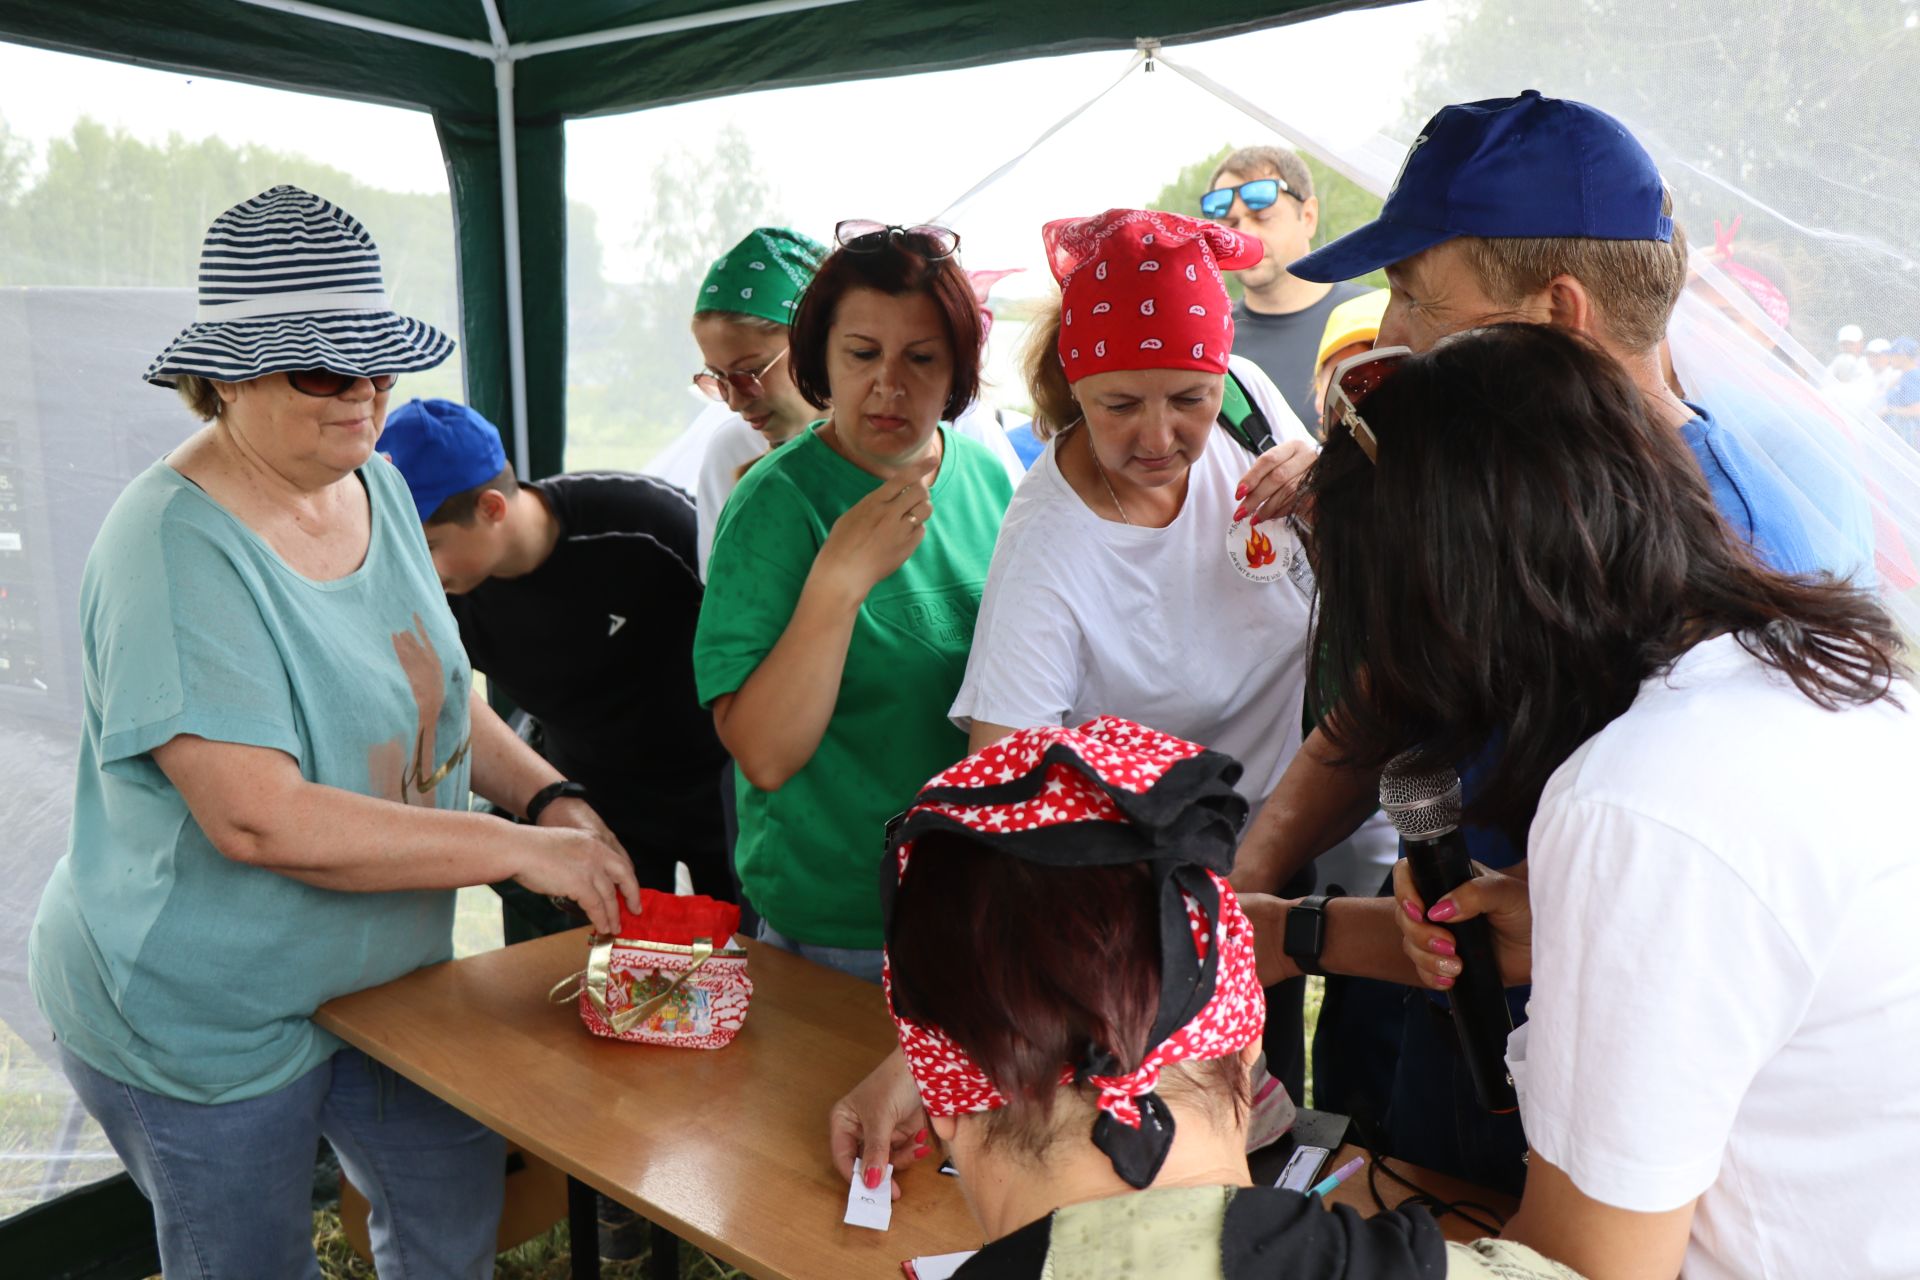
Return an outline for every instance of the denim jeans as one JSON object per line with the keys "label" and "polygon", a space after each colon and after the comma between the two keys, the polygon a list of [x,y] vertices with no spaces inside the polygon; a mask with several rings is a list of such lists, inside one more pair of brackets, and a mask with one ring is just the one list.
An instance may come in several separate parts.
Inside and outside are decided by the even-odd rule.
{"label": "denim jeans", "polygon": [[776,946],[814,962],[877,985],[881,982],[883,951],[822,946],[797,942],[778,932],[763,917],[759,922],[756,937],[758,941]]}
{"label": "denim jeans", "polygon": [[324,1134],[339,1155],[342,1167],[371,1203],[370,1235],[381,1280],[481,1280],[492,1275],[504,1180],[504,1139],[355,1050],[345,1050],[278,1091],[241,1101],[210,1105],[177,1100],[114,1081],[61,1048],[62,1065],[80,1100],[100,1124],[134,1181],[153,1206],[166,1280],[318,1280],[310,1206],[317,1139]]}

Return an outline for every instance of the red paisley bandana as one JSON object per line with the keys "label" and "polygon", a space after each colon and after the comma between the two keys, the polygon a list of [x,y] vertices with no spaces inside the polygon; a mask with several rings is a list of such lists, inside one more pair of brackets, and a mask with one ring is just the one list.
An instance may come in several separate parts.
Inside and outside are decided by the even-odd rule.
{"label": "red paisley bandana", "polygon": [[[1255,968],[1252,929],[1224,875],[1247,807],[1231,788],[1239,766],[1219,753],[1116,717],[1102,717],[1075,729],[1044,727],[1020,731],[958,763],[930,782],[897,825],[890,846],[898,882],[908,875],[914,836],[932,829],[958,830],[1001,851],[1055,866],[1147,861],[1157,868],[1162,899],[1163,979],[1159,1040],[1132,1071],[1119,1071],[1109,1052],[1088,1063],[1062,1063],[1061,1084],[1093,1086],[1101,1116],[1094,1137],[1130,1184],[1147,1185],[1171,1143],[1172,1117],[1155,1095],[1161,1071],[1169,1064],[1236,1054],[1260,1037],[1266,1006]],[[998,1109],[1008,1101],[966,1052],[940,1029],[904,1017],[894,1008],[891,958],[883,968],[883,984],[907,1062],[930,1115],[953,1116]],[[1190,963],[1173,952],[1183,934],[1193,949]]]}
{"label": "red paisley bandana", "polygon": [[1116,208],[1093,218],[1056,220],[1042,230],[1052,272],[1064,291],[1059,353],[1069,384],[1095,372],[1182,367],[1224,374],[1235,336],[1231,308],[1220,271],[1245,269],[1259,262],[1265,250],[1260,242],[1219,225],[1173,213]]}

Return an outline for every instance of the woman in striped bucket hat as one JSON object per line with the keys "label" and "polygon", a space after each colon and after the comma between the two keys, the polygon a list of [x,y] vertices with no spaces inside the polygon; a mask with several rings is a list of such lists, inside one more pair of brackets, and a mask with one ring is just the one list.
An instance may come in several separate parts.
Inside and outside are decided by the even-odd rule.
{"label": "woman in striped bucket hat", "polygon": [[[344,1046],[310,1020],[323,1001],[450,957],[454,888],[515,878],[534,891],[577,899],[602,930],[616,926],[620,899],[639,908],[631,863],[597,816],[478,699],[404,479],[375,449],[395,375],[440,364],[453,347],[446,335],[389,308],[375,243],[357,220],[319,196],[283,185],[227,210],[210,227],[201,258],[199,316],[148,369],[148,381],[176,388],[206,425],[129,484],[104,522],[82,578],[85,721],[69,852],[52,873],[33,928],[29,974],[74,1086],[153,1205],[167,1276],[316,1276],[309,1205],[315,1142],[324,1134],[372,1203],[371,1236],[381,1273],[439,1277],[491,1276],[505,1152],[498,1136]],[[523,826],[468,812],[469,785],[506,811],[537,819]]]}

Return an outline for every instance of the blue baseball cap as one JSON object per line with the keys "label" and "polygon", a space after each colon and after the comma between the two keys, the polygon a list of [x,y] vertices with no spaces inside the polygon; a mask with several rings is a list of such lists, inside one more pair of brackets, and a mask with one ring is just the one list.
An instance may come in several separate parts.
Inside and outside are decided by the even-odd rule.
{"label": "blue baseball cap", "polygon": [[1414,143],[1376,220],[1287,265],[1290,274],[1312,282],[1337,282],[1361,276],[1459,236],[1574,238],[1671,241],[1673,219],[1662,211],[1665,186],[1650,154],[1616,118],[1587,105],[1526,90],[1518,96],[1445,106],[1426,123]]}
{"label": "blue baseball cap", "polygon": [[444,399],[415,399],[389,413],[376,448],[402,472],[423,523],[449,498],[491,482],[507,465],[501,435],[493,423],[467,406]]}
{"label": "blue baseball cap", "polygon": [[1903,336],[1893,340],[1890,346],[1891,353],[1900,356],[1915,357],[1920,355],[1920,342],[1909,336]]}

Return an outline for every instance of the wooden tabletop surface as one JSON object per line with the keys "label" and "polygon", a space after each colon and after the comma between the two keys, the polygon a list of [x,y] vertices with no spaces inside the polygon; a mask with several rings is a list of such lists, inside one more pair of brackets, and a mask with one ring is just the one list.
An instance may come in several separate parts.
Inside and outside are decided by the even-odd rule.
{"label": "wooden tabletop surface", "polygon": [[[732,1044],[718,1051],[661,1048],[599,1039],[586,1032],[575,1006],[548,1004],[548,989],[586,964],[587,934],[578,930],[424,969],[390,984],[333,1000],[316,1014],[317,1023],[539,1156],[716,1257],[763,1280],[859,1277],[896,1280],[906,1258],[976,1247],[981,1239],[953,1177],[940,1175],[930,1161],[904,1171],[890,1230],[880,1233],[843,1225],[847,1191],[826,1157],[826,1113],[895,1043],[879,989],[768,946],[749,944],[754,995],[744,1028]],[[1409,1171],[1421,1185],[1446,1198],[1474,1198],[1507,1211],[1511,1201],[1437,1175]],[[1329,1198],[1371,1212],[1365,1177],[1355,1177]],[[1442,1219],[1450,1238],[1469,1239],[1478,1233],[1452,1218]],[[1403,1195],[1379,1183],[1391,1204]],[[1329,1169],[1352,1153],[1342,1148]]]}

